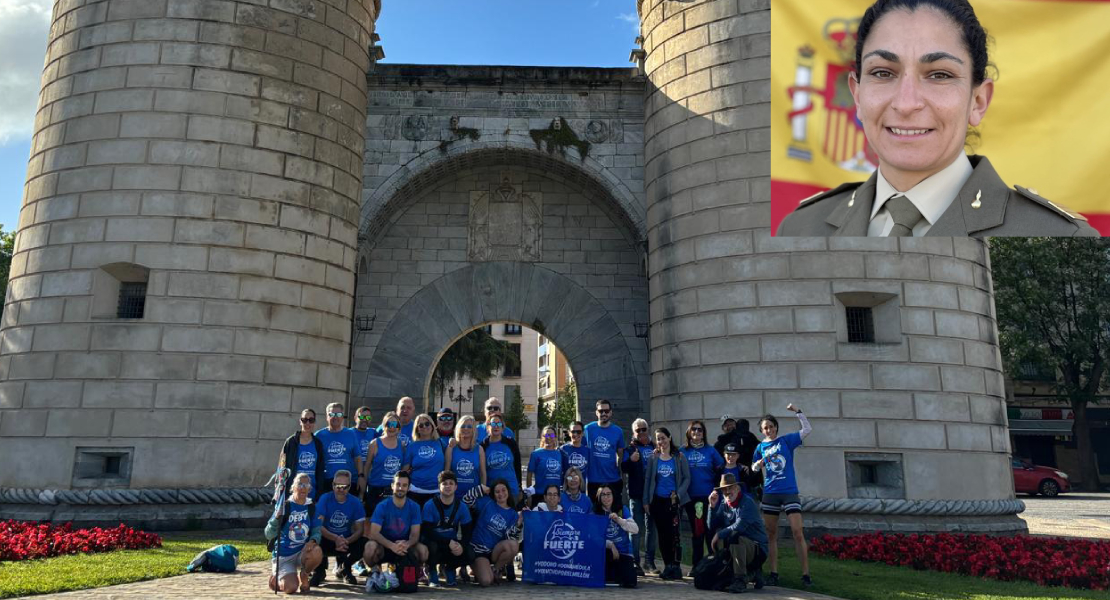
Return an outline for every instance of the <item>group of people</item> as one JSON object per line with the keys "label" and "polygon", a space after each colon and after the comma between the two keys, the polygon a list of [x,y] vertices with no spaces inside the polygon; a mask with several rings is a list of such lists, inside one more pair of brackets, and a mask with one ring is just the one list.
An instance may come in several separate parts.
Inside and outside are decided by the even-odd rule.
{"label": "group of people", "polygon": [[[757,588],[778,583],[776,535],[780,514],[787,514],[802,563],[804,584],[810,584],[799,496],[793,473],[793,453],[811,429],[801,410],[788,406],[801,422],[801,431],[779,436],[777,419],[769,414],[759,421],[763,442],[749,432],[747,420],[724,418],[717,444],[710,444],[704,421],[689,421],[680,445],[665,426],[651,430],[645,418],[635,419],[627,444],[623,430],[612,421],[612,405],[606,400],[596,401],[596,422],[571,422],[568,441],[562,443],[554,426],[543,428],[539,447],[524,462],[515,433],[505,423],[497,397],[484,403],[485,421],[444,408],[437,414],[417,414],[413,399],[405,397],[373,427],[369,407],[355,412],[355,426],[348,429],[342,404],[327,406],[327,427],[316,430],[316,412],[306,408],[300,415],[300,429],[286,440],[279,458],[279,472],[285,471],[285,502],[266,526],[266,536],[273,541],[272,589],[289,593],[304,591],[326,580],[328,556],[336,557],[335,577],[356,585],[356,565],[373,579],[382,576],[382,565],[424,565],[429,586],[471,579],[484,587],[515,578],[514,559],[520,552],[525,510],[606,515],[606,581],[634,588],[638,578],[650,573],[665,579],[681,579],[680,514],[685,513],[691,534],[693,565],[708,554],[729,548],[736,579],[730,591],[743,592],[750,578]],[[762,578],[763,563],[769,559],[771,574]],[[762,519],[754,502],[761,493]],[[656,549],[663,567],[656,567]]]}

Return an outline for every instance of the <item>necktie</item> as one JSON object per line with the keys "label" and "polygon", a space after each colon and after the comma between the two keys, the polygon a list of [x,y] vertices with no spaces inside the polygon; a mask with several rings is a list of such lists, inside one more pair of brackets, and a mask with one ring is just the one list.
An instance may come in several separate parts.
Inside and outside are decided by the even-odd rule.
{"label": "necktie", "polygon": [[894,222],[894,225],[886,237],[913,237],[913,226],[922,218],[922,215],[908,198],[902,195],[896,195],[886,202],[885,205]]}

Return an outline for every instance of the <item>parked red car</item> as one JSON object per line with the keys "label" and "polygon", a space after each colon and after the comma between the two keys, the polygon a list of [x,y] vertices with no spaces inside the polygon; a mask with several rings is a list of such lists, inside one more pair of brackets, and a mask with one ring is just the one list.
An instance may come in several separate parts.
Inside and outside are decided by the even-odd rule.
{"label": "parked red car", "polygon": [[1012,468],[1015,486],[1015,492],[1019,493],[1040,494],[1050,498],[1058,494],[1070,491],[1069,477],[1067,473],[1051,467],[1039,466],[1020,458],[1012,458]]}

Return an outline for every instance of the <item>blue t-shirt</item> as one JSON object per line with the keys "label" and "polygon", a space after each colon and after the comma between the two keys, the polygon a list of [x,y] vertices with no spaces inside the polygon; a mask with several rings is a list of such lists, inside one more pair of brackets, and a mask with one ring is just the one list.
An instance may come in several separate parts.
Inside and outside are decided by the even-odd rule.
{"label": "blue t-shirt", "polygon": [[475,445],[469,450],[463,450],[459,445],[452,448],[450,470],[456,474],[458,486],[455,495],[461,498],[474,487],[480,483],[481,472],[480,467],[479,447]]}
{"label": "blue t-shirt", "polygon": [[764,494],[797,494],[798,490],[794,470],[794,450],[803,443],[800,433],[794,432],[777,437],[774,441],[764,441],[759,443],[753,454],[753,462],[763,459],[764,487]]}
{"label": "blue t-shirt", "polygon": [[547,450],[542,448],[533,451],[529,460],[528,471],[533,474],[536,493],[542,494],[548,485],[561,485],[563,473],[564,456],[559,449]]}
{"label": "blue t-shirt", "polygon": [[438,476],[444,469],[444,455],[442,447],[438,439],[411,442],[406,450],[411,468],[411,485],[426,490],[438,490]]}
{"label": "blue t-shirt", "polygon": [[566,492],[561,493],[561,504],[565,512],[583,514],[590,514],[593,509],[593,505],[588,493],[583,488],[579,495],[577,500],[573,500]]}
{"label": "blue t-shirt", "polygon": [[490,486],[499,479],[505,479],[514,497],[519,495],[520,491],[516,473],[518,466],[514,464],[514,458],[510,447],[502,442],[491,442],[485,449],[487,481]]}
{"label": "blue t-shirt", "polygon": [[616,456],[625,446],[623,432],[618,426],[611,424],[607,427],[603,427],[595,421],[585,426],[585,444],[590,448],[590,457],[587,478],[591,484],[618,482],[621,478]]}
{"label": "blue t-shirt", "polygon": [[325,478],[329,480],[333,478],[335,473],[340,470],[345,469],[349,471],[353,477],[358,477],[355,468],[355,460],[358,456],[359,444],[357,435],[349,429],[343,429],[338,432],[333,433],[327,429],[321,429],[314,434],[320,440],[323,446],[325,457]]}
{"label": "blue t-shirt", "polygon": [[[488,437],[488,433],[486,423],[479,423],[476,428],[476,439],[477,443],[481,443]],[[507,426],[504,426],[502,435],[507,438],[515,438],[515,435],[511,428]]]}
{"label": "blue t-shirt", "polygon": [[742,482],[741,475],[741,469],[739,465],[735,467],[722,467],[721,471],[722,475],[731,474],[735,477],[738,482]]}
{"label": "blue t-shirt", "polygon": [[378,503],[371,518],[371,522],[381,526],[381,535],[390,541],[405,540],[409,538],[412,526],[422,524],[421,510],[417,503],[411,499],[406,498],[403,508],[397,508],[391,495]]}
{"label": "blue t-shirt", "polygon": [[307,444],[299,444],[297,464],[290,476],[290,482],[297,473],[306,473],[310,478],[312,485],[312,489],[314,496],[317,489],[317,483],[315,479],[317,455],[315,443],[311,441]]}
{"label": "blue t-shirt", "polygon": [[654,493],[656,497],[669,498],[672,492],[677,492],[676,481],[676,463],[673,457],[667,460],[657,459],[656,466],[656,474],[655,489]]}
{"label": "blue t-shirt", "polygon": [[[461,496],[456,495],[453,505],[444,506],[442,518],[436,504],[437,496],[427,501],[423,508],[423,522],[433,524],[431,530],[422,534],[427,533],[435,539],[448,541],[456,538],[458,526],[468,524],[472,522],[470,510],[467,506],[463,505]],[[454,508],[454,504],[461,504],[452,520],[451,513]]]}
{"label": "blue t-shirt", "polygon": [[[609,519],[605,535],[607,541],[613,542],[620,554],[625,555],[632,555],[631,534],[624,530],[615,522]],[[627,519],[631,517],[628,506],[622,507],[622,518]]]}
{"label": "blue t-shirt", "polygon": [[[413,432],[414,422],[410,422],[409,424],[401,427],[397,435],[398,439],[402,441],[402,445],[408,445],[413,440]],[[384,427],[380,426],[376,429],[378,438],[384,436]]]}
{"label": "blue t-shirt", "polygon": [[706,497],[712,492],[714,487],[720,481],[715,475],[724,464],[724,459],[712,446],[704,445],[700,448],[685,447],[680,450],[686,457],[689,465],[691,479],[688,492],[691,497]]}
{"label": "blue t-shirt", "polygon": [[309,504],[300,505],[290,499],[287,506],[287,521],[283,530],[279,533],[280,539],[278,547],[278,556],[283,557],[292,556],[301,550],[311,535],[312,528],[321,524],[321,516],[318,510],[315,516],[315,523],[309,523]]}
{"label": "blue t-shirt", "polygon": [[345,537],[351,536],[355,527],[362,527],[361,523],[366,517],[365,510],[360,500],[347,494],[345,502],[339,503],[333,492],[329,492],[320,497],[317,508],[317,514],[321,516],[325,528],[333,534]]}
{"label": "blue t-shirt", "polygon": [[565,455],[564,469],[574,466],[580,470],[584,479],[583,483],[583,487],[585,487],[588,474],[590,459],[590,453],[589,448],[584,444],[580,447],[575,447],[569,442],[560,447],[560,451]]}
{"label": "blue t-shirt", "polygon": [[490,496],[482,496],[476,501],[474,506],[478,515],[471,539],[471,545],[477,553],[491,553],[496,544],[506,538],[508,530],[516,524],[518,517],[518,512],[511,508],[501,508]]}
{"label": "blue t-shirt", "polygon": [[395,474],[401,469],[407,458],[404,445],[397,439],[395,449],[388,449],[382,442],[382,438],[378,438],[376,442],[377,448],[375,456],[371,464],[368,476],[368,486],[382,487],[391,485]]}
{"label": "blue t-shirt", "polygon": [[369,443],[379,435],[374,428],[368,428],[364,430],[360,430],[356,428],[351,428],[359,442],[358,450],[361,458],[364,462],[368,454]]}

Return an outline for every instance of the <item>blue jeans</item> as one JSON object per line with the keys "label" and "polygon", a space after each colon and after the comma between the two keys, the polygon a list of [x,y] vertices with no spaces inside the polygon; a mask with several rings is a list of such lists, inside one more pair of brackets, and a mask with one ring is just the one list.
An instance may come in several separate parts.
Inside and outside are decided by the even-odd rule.
{"label": "blue jeans", "polygon": [[643,555],[647,562],[655,563],[656,542],[656,536],[657,532],[653,520],[646,517],[643,500],[640,498],[630,498],[630,504],[634,519],[640,532],[632,536],[633,556],[637,565],[641,564],[640,558],[641,547],[640,543],[646,529],[647,535],[646,546],[643,551]]}

